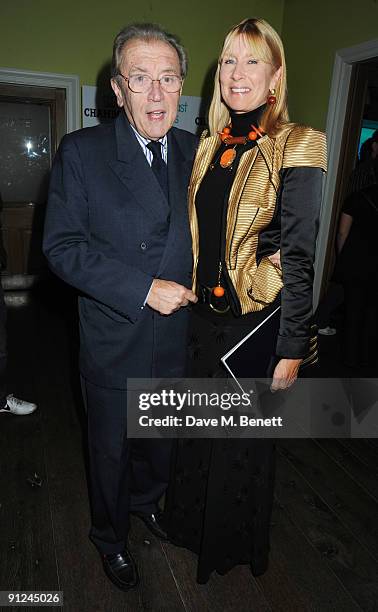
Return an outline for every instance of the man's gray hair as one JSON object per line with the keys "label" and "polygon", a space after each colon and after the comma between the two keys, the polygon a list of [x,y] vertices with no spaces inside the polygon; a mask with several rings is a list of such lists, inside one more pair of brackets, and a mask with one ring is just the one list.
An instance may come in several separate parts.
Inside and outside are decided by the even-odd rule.
{"label": "man's gray hair", "polygon": [[111,71],[112,78],[116,78],[120,73],[120,66],[124,47],[130,40],[137,40],[149,42],[154,41],[160,41],[171,45],[176,51],[178,55],[180,66],[181,77],[185,79],[187,72],[187,58],[186,51],[180,43],[177,37],[163,30],[159,25],[151,23],[136,23],[125,27],[118,33],[114,41]]}

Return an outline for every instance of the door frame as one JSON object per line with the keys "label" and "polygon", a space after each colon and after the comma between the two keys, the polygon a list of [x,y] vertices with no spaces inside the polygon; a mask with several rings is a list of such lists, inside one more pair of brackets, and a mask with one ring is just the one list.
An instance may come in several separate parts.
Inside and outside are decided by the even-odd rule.
{"label": "door frame", "polygon": [[[65,90],[66,122],[65,132],[68,133],[81,128],[81,110],[80,81],[78,75],[71,75],[55,73],[49,73],[0,67],[0,82],[15,85],[23,85],[37,87],[59,88]],[[7,299],[7,303],[12,304],[21,304],[27,301],[27,293],[20,291],[20,288],[27,289],[30,287],[33,281],[33,275],[13,275],[6,278],[4,276],[1,280],[2,285],[9,289],[17,289],[14,295],[8,291]]]}
{"label": "door frame", "polygon": [[78,75],[70,75],[55,73],[48,73],[0,67],[0,82],[22,85],[27,85],[65,89],[66,95],[66,119],[67,133],[71,132],[80,128],[81,124],[80,97],[80,81]]}
{"label": "door frame", "polygon": [[315,263],[314,296],[314,309],[316,309],[320,298],[323,285],[323,277],[326,261],[327,248],[335,194],[337,186],[338,167],[340,163],[342,139],[350,89],[353,64],[378,57],[378,38],[364,43],[336,51],[331,86],[326,128],[328,147],[328,170],[324,188],[319,232],[317,244],[317,255]]}

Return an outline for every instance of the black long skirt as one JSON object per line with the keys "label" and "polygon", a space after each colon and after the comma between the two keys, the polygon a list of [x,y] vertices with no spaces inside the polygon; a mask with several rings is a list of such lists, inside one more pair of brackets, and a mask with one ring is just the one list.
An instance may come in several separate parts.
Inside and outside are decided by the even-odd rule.
{"label": "black long skirt", "polygon": [[[165,513],[170,541],[176,545],[185,547],[198,554],[197,582],[206,584],[212,571],[224,574],[239,564],[250,564],[253,575],[259,575],[265,572],[268,565],[269,543],[269,529],[273,498],[275,458],[273,441],[269,439],[184,439],[176,441],[173,452],[171,478],[166,498]],[[191,377],[228,377],[219,359],[233,346],[276,305],[272,305],[263,311],[249,314],[237,319],[220,315],[209,316],[205,306],[199,306],[193,309],[191,324],[189,350]]]}

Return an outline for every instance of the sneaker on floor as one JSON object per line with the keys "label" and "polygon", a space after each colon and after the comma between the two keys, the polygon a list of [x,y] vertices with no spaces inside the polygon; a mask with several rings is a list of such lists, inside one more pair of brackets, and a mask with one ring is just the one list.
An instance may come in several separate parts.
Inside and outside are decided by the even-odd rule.
{"label": "sneaker on floor", "polygon": [[320,335],[331,336],[335,335],[337,332],[338,331],[334,328],[327,326],[325,328],[321,328],[317,330]]}
{"label": "sneaker on floor", "polygon": [[26,415],[30,414],[36,410],[37,406],[35,403],[28,402],[24,400],[20,399],[16,397],[12,394],[9,394],[6,399],[7,399],[6,403],[4,407],[0,409],[0,412],[9,412],[16,415]]}

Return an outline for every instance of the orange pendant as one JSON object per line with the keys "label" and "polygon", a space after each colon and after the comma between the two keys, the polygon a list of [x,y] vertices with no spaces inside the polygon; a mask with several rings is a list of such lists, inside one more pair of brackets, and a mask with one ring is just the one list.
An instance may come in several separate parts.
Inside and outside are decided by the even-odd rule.
{"label": "orange pendant", "polygon": [[232,165],[233,161],[234,161],[236,156],[236,152],[235,149],[226,149],[221,156],[220,160],[220,164],[222,168],[226,168]]}
{"label": "orange pendant", "polygon": [[217,286],[213,288],[213,294],[217,297],[223,297],[223,296],[225,293],[225,291],[223,287],[221,286]]}

